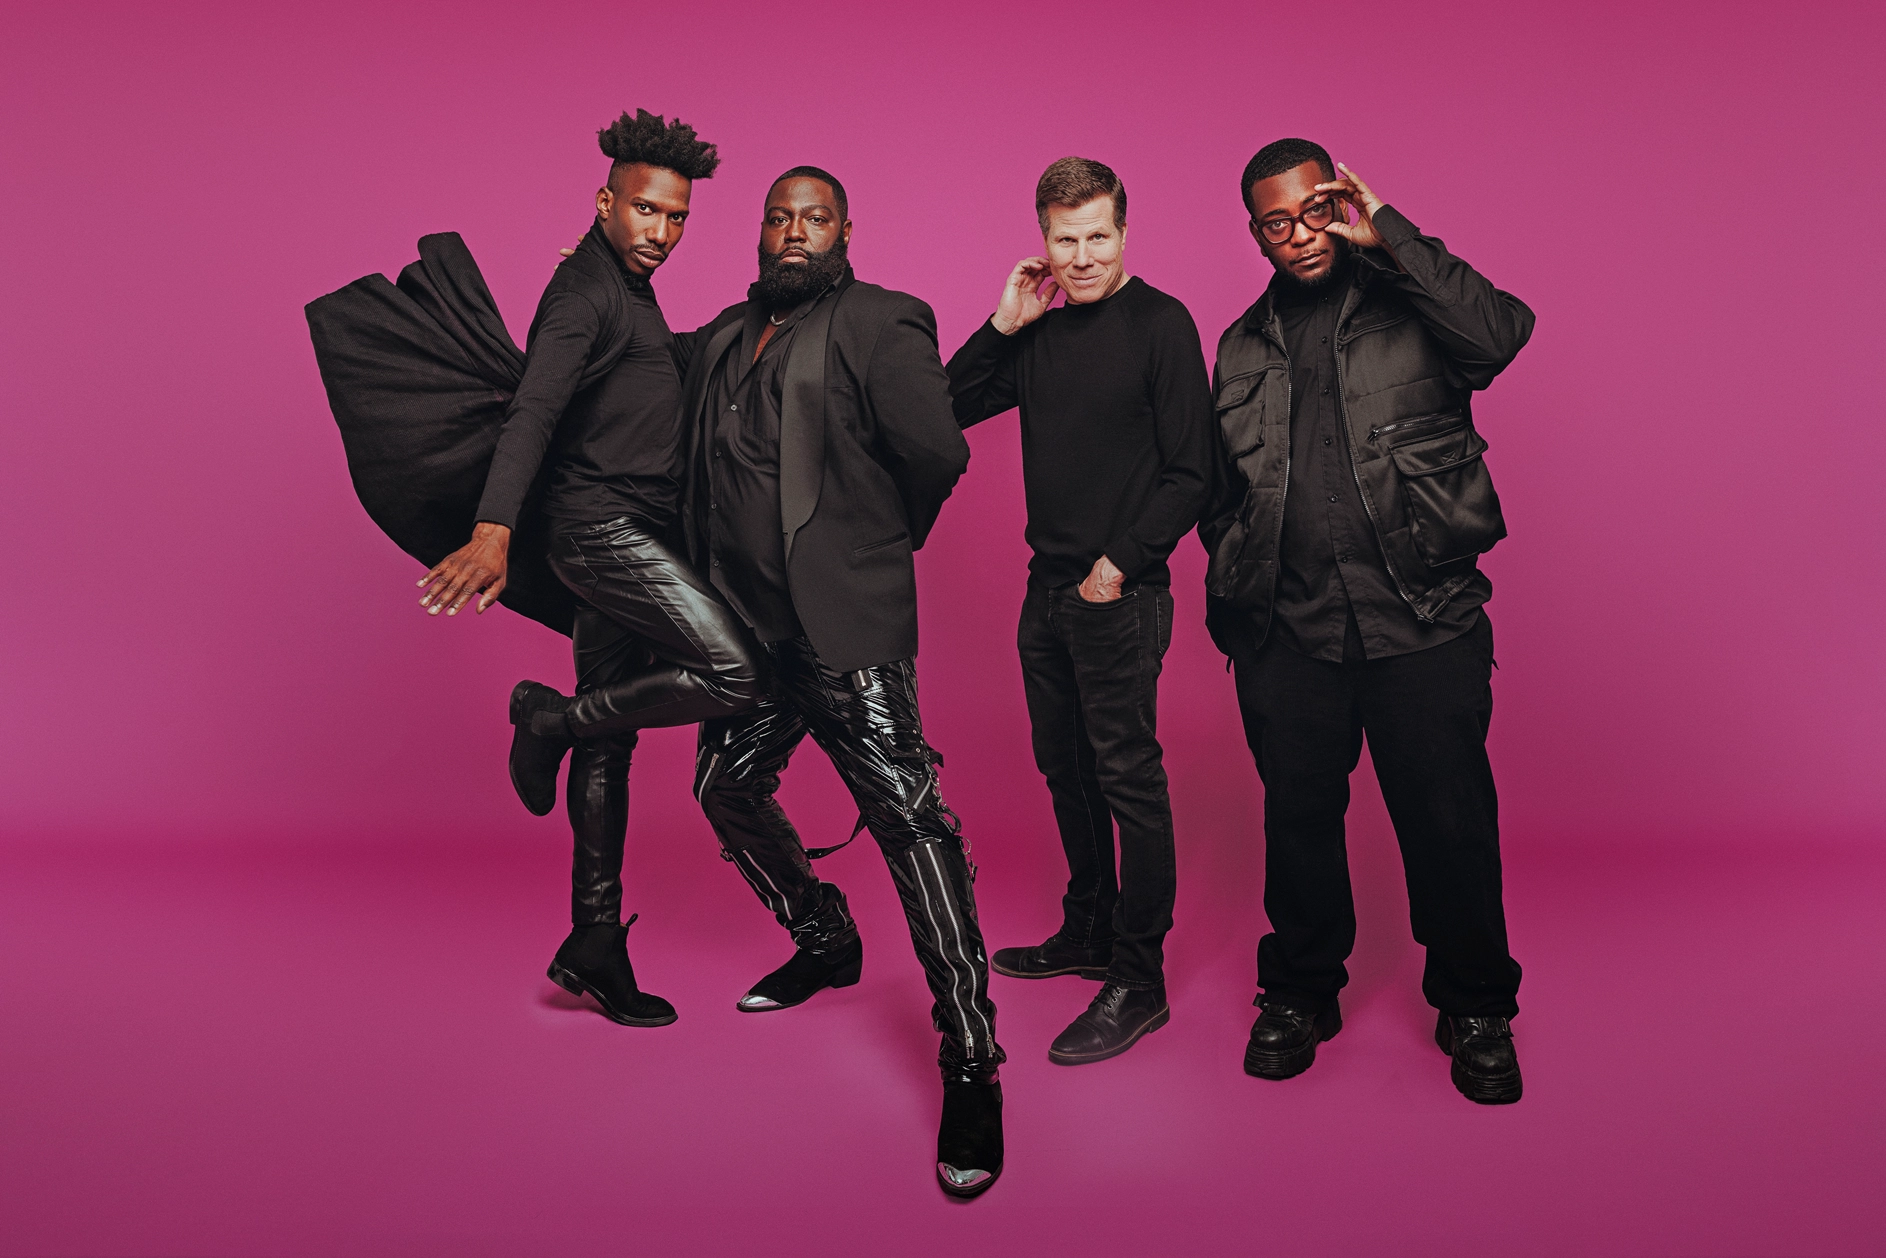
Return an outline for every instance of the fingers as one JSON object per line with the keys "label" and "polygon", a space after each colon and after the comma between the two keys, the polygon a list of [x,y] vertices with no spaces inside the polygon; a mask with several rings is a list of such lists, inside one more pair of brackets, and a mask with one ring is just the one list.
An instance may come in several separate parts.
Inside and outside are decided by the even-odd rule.
{"label": "fingers", "polygon": [[1352,243],[1360,244],[1357,234],[1359,226],[1349,223],[1342,219],[1338,219],[1331,222],[1324,230],[1329,234],[1337,236]]}
{"label": "fingers", "polygon": [[1058,282],[1050,276],[1041,285],[1035,294],[1045,308],[1051,306],[1059,292]]}
{"label": "fingers", "polygon": [[483,614],[487,609],[498,601],[507,584],[507,578],[501,574],[497,580],[486,588],[475,610],[479,614]]}
{"label": "fingers", "polygon": [[1379,200],[1368,185],[1351,169],[1341,163],[1337,163],[1338,168],[1347,177],[1347,181],[1352,184],[1365,203]]}

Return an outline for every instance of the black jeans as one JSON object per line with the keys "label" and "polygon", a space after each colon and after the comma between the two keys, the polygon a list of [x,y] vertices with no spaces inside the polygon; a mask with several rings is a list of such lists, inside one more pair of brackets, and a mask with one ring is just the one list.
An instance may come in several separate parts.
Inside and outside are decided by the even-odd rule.
{"label": "black jeans", "polygon": [[639,521],[626,517],[562,533],[553,542],[550,559],[557,576],[581,597],[573,635],[577,688],[568,715],[575,741],[566,788],[566,804],[573,832],[572,921],[578,925],[618,922],[622,895],[621,873],[627,822],[627,775],[641,728],[686,724],[751,706],[763,692],[760,657],[745,627],[704,580]]}
{"label": "black jeans", "polygon": [[798,834],[775,799],[780,774],[807,733],[825,751],[843,779],[891,870],[916,951],[934,998],[932,1021],[944,1038],[938,1061],[947,1069],[990,1072],[1006,1058],[994,1038],[995,1009],[988,995],[988,967],[972,888],[973,874],[957,820],[940,796],[934,755],[922,736],[913,661],[901,660],[841,675],[823,665],[805,637],[768,644],[773,688],[769,697],[748,711],[701,724],[695,790],[723,851],[801,948],[823,954],[847,947],[858,935],[841,891],[815,875]]}
{"label": "black jeans", "polygon": [[[1127,988],[1148,989],[1163,984],[1163,939],[1171,927],[1176,878],[1173,827],[1162,749],[1156,737],[1157,684],[1171,632],[1174,600],[1167,589],[1148,586],[1127,590],[1119,600],[1095,604],[1082,599],[1075,587],[1049,590],[1030,587],[1022,606],[1018,643],[1036,762],[1047,782],[1070,873],[1063,909],[1062,937],[1080,946],[1113,945],[1108,980]],[[1116,823],[1120,859],[1114,860]]]}
{"label": "black jeans", "polygon": [[1267,996],[1312,1008],[1326,1007],[1345,984],[1356,928],[1345,843],[1344,816],[1364,734],[1402,854],[1414,937],[1427,950],[1422,992],[1433,1007],[1454,1016],[1513,1016],[1521,969],[1508,953],[1494,783],[1485,746],[1492,709],[1493,632],[1484,612],[1474,628],[1447,643],[1410,654],[1340,663],[1311,659],[1279,643],[1275,634],[1249,659],[1236,662],[1236,686],[1247,737],[1265,788],[1266,875],[1264,905],[1272,927],[1258,948],[1258,984]]}

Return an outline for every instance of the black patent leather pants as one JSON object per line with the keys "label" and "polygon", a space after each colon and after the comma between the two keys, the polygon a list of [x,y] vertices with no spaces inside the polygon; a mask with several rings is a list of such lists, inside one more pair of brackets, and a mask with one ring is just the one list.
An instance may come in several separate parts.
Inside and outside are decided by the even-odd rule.
{"label": "black patent leather pants", "polygon": [[627,517],[562,533],[551,546],[552,569],[581,599],[573,634],[577,688],[567,716],[575,737],[566,789],[566,804],[573,832],[572,921],[578,925],[618,922],[622,896],[621,874],[627,822],[629,764],[641,729],[690,723],[744,709],[763,695],[762,660],[746,628],[706,581],[639,521]]}
{"label": "black patent leather pants", "polygon": [[850,673],[836,673],[822,664],[805,637],[765,645],[772,667],[772,692],[757,707],[701,725],[695,790],[723,851],[801,948],[824,954],[847,946],[858,934],[840,890],[815,875],[797,832],[775,799],[780,773],[808,732],[829,757],[849,789],[891,872],[933,997],[933,1023],[944,1036],[938,1063],[951,1072],[991,1073],[1006,1057],[994,1039],[995,1010],[988,994],[988,967],[973,894],[973,873],[957,820],[940,796],[934,757],[922,734],[913,661],[902,660]]}

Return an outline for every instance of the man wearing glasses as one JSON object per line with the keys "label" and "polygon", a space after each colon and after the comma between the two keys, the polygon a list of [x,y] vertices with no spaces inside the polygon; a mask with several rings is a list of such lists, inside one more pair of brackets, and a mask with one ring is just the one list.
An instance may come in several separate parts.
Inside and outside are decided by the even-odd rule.
{"label": "man wearing glasses", "polygon": [[1427,949],[1422,991],[1439,1013],[1436,1042],[1451,1055],[1454,1086],[1477,1103],[1510,1103],[1522,1094],[1510,1027],[1521,970],[1509,954],[1503,909],[1495,789],[1484,743],[1491,714],[1492,628],[1482,608],[1491,590],[1475,559],[1506,534],[1471,413],[1471,394],[1488,386],[1529,340],[1534,315],[1380,200],[1363,181],[1312,142],[1286,138],[1262,148],[1245,168],[1240,185],[1253,236],[1275,272],[1263,296],[1221,337],[1213,383],[1227,471],[1222,495],[1199,529],[1208,551],[1208,627],[1235,667],[1238,702],[1265,791],[1267,933],[1258,947],[1259,1014],[1244,1058],[1247,1074],[1279,1080],[1301,1073],[1342,1025],[1338,1003],[1356,928],[1344,842],[1344,816],[1364,734],[1403,855],[1414,937]]}

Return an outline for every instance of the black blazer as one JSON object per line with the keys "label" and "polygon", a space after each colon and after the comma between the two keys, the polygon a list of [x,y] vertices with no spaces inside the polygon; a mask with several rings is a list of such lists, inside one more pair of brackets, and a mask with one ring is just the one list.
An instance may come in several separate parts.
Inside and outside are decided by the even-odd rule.
{"label": "black blazer", "polygon": [[[931,308],[913,296],[857,281],[850,270],[806,317],[790,351],[781,403],[781,500],[789,587],[798,619],[823,663],[846,672],[915,656],[918,648],[913,552],[922,546],[969,458],[969,448],[954,418]],[[729,307],[701,330],[675,337],[691,443],[686,535],[690,557],[707,572],[708,396],[712,373],[727,353],[738,352],[748,302]],[[815,330],[829,316],[821,362]]]}

